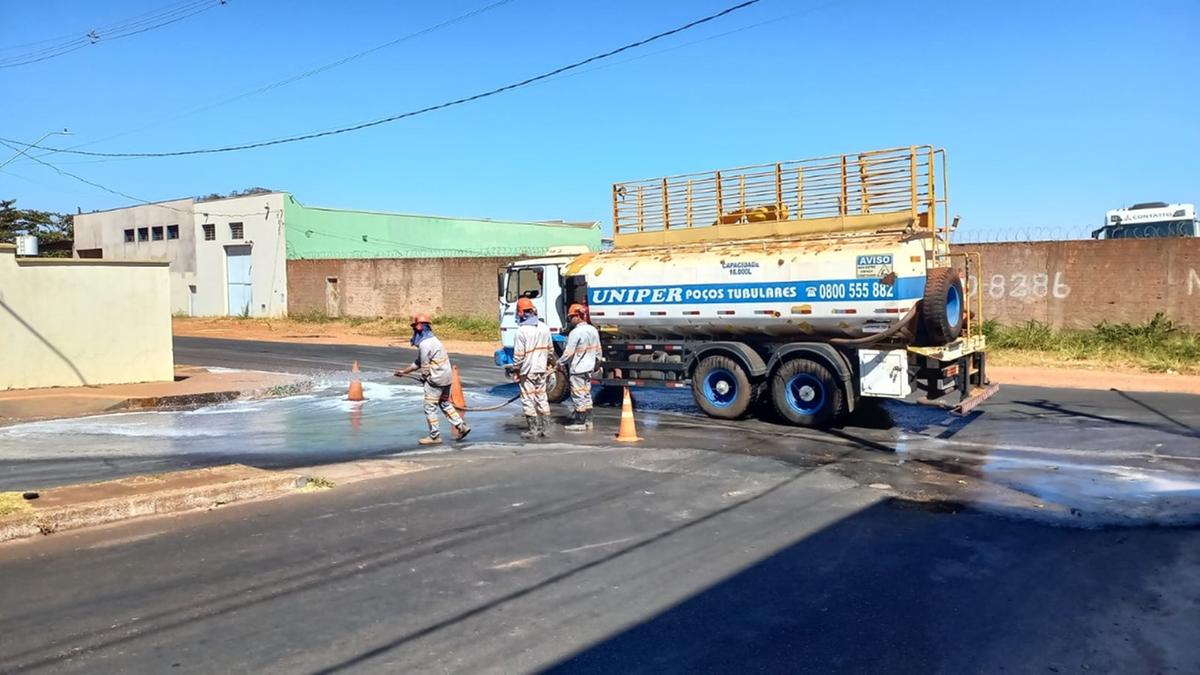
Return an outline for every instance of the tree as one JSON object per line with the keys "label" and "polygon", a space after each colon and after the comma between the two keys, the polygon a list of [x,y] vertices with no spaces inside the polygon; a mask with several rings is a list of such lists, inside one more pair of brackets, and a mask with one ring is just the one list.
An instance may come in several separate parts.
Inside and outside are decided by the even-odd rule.
{"label": "tree", "polygon": [[[73,219],[71,215],[33,209],[20,209],[15,207],[16,199],[0,200],[0,243],[14,243],[16,235],[31,234],[37,236],[40,242],[47,243],[73,240]],[[45,254],[49,256],[71,257],[70,251],[54,251]]]}
{"label": "tree", "polygon": [[235,190],[225,195],[217,193],[211,193],[205,196],[196,197],[196,201],[201,202],[230,198],[250,196],[261,194],[268,194],[275,191],[265,188],[256,186],[240,190]]}

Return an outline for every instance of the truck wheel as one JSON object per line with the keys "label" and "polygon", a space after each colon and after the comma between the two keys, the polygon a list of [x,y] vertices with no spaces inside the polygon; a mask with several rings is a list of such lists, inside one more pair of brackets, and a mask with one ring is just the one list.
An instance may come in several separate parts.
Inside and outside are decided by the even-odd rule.
{"label": "truck wheel", "polygon": [[836,422],[845,412],[844,392],[832,373],[820,363],[802,358],[797,358],[786,362],[777,369],[771,381],[770,393],[773,406],[780,416],[790,423],[801,426],[824,428]]}
{"label": "truck wheel", "polygon": [[552,403],[559,403],[567,398],[569,387],[569,381],[567,376],[561,371],[554,369],[547,372],[547,380],[546,384],[548,401]]}
{"label": "truck wheel", "polygon": [[740,365],[732,359],[724,356],[711,356],[702,360],[698,365],[692,377],[692,389],[694,398],[698,406],[709,416],[722,419],[734,419],[742,417],[747,411],[754,398],[754,389],[747,375]]}
{"label": "truck wheel", "polygon": [[962,282],[956,269],[951,268],[937,268],[928,270],[922,304],[922,326],[930,344],[946,344],[958,338],[962,331],[964,320],[965,296]]}

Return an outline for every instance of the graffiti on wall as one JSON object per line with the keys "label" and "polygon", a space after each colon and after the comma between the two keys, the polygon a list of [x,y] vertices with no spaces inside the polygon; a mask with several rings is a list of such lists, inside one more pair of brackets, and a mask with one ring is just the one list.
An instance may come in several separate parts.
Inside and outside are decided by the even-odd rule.
{"label": "graffiti on wall", "polygon": [[[1030,273],[991,274],[982,283],[986,296],[993,300],[1034,298],[1039,299],[1050,297],[1057,300],[1064,300],[1070,297],[1071,287],[1066,282],[1062,272],[1056,271],[1052,276],[1047,273]],[[1200,294],[1200,271],[1192,267],[1187,274],[1187,296],[1192,297]],[[975,277],[967,278],[966,291],[970,297],[975,297],[979,290],[979,283]]]}
{"label": "graffiti on wall", "polygon": [[[987,296],[993,300],[1034,298],[1039,299],[1049,297],[1060,300],[1065,300],[1070,296],[1071,288],[1066,282],[1062,272],[1055,271],[1052,276],[1046,273],[1033,273],[992,274],[983,281],[983,289]],[[967,293],[973,297],[979,291],[976,278],[969,278]]]}

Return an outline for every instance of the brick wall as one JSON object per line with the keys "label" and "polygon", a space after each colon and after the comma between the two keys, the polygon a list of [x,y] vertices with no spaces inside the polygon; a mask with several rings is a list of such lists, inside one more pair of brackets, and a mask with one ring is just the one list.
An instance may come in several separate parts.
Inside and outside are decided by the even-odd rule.
{"label": "brick wall", "polygon": [[978,244],[956,246],[955,251],[979,251],[982,255],[983,275],[978,288],[969,289],[970,293],[983,292],[985,316],[1011,325],[1033,319],[1058,327],[1088,328],[1106,319],[1112,322],[1142,322],[1161,312],[1178,324],[1200,330],[1200,239],[1161,239]]}
{"label": "brick wall", "polygon": [[[493,317],[497,311],[496,276],[498,268],[511,262],[512,258],[443,258],[288,260],[288,313],[318,312],[346,316],[408,316],[417,309],[438,315]],[[335,296],[329,293],[329,279],[337,279]]]}

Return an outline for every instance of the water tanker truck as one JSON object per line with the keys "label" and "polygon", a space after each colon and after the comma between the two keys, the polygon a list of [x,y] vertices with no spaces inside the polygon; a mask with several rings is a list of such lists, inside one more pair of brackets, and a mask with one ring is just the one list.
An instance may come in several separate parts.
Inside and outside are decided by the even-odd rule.
{"label": "water tanker truck", "polygon": [[[780,418],[795,425],[818,427],[834,425],[858,407],[862,397],[914,399],[965,414],[997,390],[986,375],[981,299],[969,300],[964,285],[979,273],[978,255],[950,253],[949,240],[957,223],[948,221],[944,151],[930,146],[913,146],[620,183],[612,186],[614,250],[568,254],[515,262],[502,269],[499,280],[502,349],[496,353],[497,366],[511,363],[517,298],[530,297],[553,333],[558,350],[565,340],[565,308],[583,302],[601,335],[604,359],[592,381],[607,386],[690,388],[698,408],[714,418],[735,419],[746,415],[764,397]],[[565,398],[565,377],[551,381],[551,399]]]}

